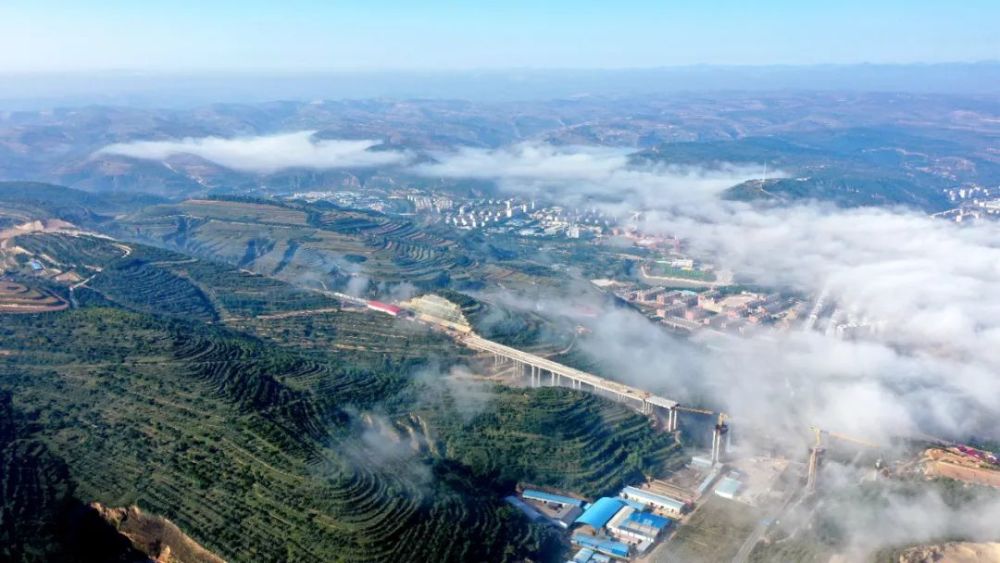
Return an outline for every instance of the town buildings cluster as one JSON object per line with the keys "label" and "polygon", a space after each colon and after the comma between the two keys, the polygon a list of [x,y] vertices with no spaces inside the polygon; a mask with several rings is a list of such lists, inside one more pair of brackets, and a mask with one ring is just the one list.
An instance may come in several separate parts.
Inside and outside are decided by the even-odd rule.
{"label": "town buildings cluster", "polygon": [[730,292],[719,289],[710,289],[698,292],[684,289],[670,289],[660,286],[643,286],[637,283],[612,282],[608,280],[593,280],[596,284],[610,290],[618,297],[632,304],[671,329],[688,332],[710,329],[722,332],[742,333],[749,328],[760,325],[771,325],[783,328],[801,316],[805,304],[799,298],[776,292],[765,293],[746,290]]}
{"label": "town buildings cluster", "polygon": [[955,207],[937,215],[959,222],[986,219],[1000,219],[1000,187],[988,187],[974,185],[945,189],[945,194]]}

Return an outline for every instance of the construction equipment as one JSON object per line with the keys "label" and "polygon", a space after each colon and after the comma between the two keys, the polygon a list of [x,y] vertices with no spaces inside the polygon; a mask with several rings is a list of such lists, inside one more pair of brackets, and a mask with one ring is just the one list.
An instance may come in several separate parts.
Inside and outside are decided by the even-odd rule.
{"label": "construction equipment", "polygon": [[700,414],[707,415],[716,415],[715,411],[707,409],[699,408],[683,405],[677,405],[675,408],[680,411]]}
{"label": "construction equipment", "polygon": [[[838,440],[852,443],[874,449],[880,449],[879,445],[872,442],[843,434],[827,431],[815,426],[809,427],[814,433],[815,441],[810,450],[806,487],[809,493],[815,492],[817,484],[819,466],[821,465],[823,455],[825,451],[823,444],[823,435]],[[882,459],[876,460],[876,470],[882,470]]]}

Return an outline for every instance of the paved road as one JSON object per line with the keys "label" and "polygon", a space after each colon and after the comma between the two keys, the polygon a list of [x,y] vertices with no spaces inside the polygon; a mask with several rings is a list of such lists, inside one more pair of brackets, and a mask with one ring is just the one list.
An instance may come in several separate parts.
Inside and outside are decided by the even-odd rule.
{"label": "paved road", "polygon": [[758,524],[741,546],[736,555],[733,559],[733,563],[745,563],[753,549],[762,538],[772,521],[772,518],[763,518]]}
{"label": "paved road", "polygon": [[754,547],[760,542],[770,525],[775,521],[783,518],[786,511],[793,498],[795,498],[797,489],[791,489],[783,501],[780,507],[772,512],[767,516],[761,519],[758,524],[741,546],[735,557],[733,559],[733,563],[746,563]]}

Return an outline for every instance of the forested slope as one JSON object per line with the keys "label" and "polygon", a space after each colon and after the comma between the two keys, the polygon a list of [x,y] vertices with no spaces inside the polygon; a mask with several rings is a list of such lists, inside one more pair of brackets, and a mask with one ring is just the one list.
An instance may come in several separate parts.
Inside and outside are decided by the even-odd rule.
{"label": "forested slope", "polygon": [[[92,279],[75,290],[75,307],[62,312],[4,317],[0,330],[0,392],[10,393],[12,409],[31,431],[31,444],[8,437],[2,444],[3,459],[29,459],[38,470],[21,477],[10,471],[2,504],[20,528],[34,531],[18,553],[54,558],[65,543],[65,512],[95,500],[106,506],[138,505],[143,511],[167,517],[203,546],[231,561],[494,561],[556,558],[562,548],[551,531],[530,524],[501,500],[516,481],[533,481],[591,494],[605,491],[658,469],[672,459],[670,439],[653,433],[645,419],[616,404],[570,390],[484,388],[472,417],[465,396],[447,382],[447,368],[462,360],[464,351],[446,338],[411,323],[375,313],[341,310],[335,300],[209,261],[100,238],[47,234],[18,237],[17,244]],[[302,318],[281,313],[319,310]]]}

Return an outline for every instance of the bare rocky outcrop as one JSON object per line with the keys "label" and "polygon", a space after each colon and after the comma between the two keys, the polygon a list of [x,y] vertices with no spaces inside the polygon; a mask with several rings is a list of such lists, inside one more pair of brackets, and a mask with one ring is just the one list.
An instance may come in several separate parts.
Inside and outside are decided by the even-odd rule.
{"label": "bare rocky outcrop", "polygon": [[157,563],[226,563],[223,559],[208,551],[181,531],[177,526],[165,518],[158,516],[144,513],[136,506],[115,508],[107,507],[95,502],[90,505],[105,520],[115,527],[119,534],[127,538],[135,548],[146,554]]}
{"label": "bare rocky outcrop", "polygon": [[1000,562],[1000,542],[981,543],[961,542],[951,542],[942,544],[919,546],[908,549],[899,554],[899,563],[977,563]]}

